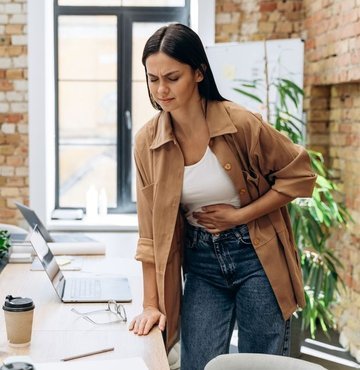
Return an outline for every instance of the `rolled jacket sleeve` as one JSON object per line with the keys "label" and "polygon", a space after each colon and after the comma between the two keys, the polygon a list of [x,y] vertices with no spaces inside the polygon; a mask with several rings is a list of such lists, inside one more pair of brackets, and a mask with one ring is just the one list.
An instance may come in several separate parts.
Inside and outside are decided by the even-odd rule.
{"label": "rolled jacket sleeve", "polygon": [[135,259],[143,262],[154,263],[154,252],[153,241],[152,239],[142,238],[140,237],[138,241]]}
{"label": "rolled jacket sleeve", "polygon": [[262,122],[259,132],[258,140],[253,149],[253,157],[256,161],[261,173],[271,185],[272,189],[293,198],[300,197],[311,197],[316,180],[316,176],[311,167],[310,158],[306,150],[302,146],[295,144],[288,138],[270,125],[266,123]]}
{"label": "rolled jacket sleeve", "polygon": [[149,184],[149,175],[146,164],[141,160],[141,156],[135,146],[134,152],[134,156],[136,167],[136,178],[137,200],[137,207],[139,230],[139,238],[135,258],[140,261],[150,263],[155,263],[154,258],[153,236],[152,223],[152,218],[153,210],[152,212],[153,192],[154,188],[152,184]]}

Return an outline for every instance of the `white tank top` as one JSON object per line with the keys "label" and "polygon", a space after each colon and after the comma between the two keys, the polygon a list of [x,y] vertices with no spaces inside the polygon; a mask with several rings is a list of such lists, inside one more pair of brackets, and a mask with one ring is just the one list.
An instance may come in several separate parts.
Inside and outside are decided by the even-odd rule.
{"label": "white tank top", "polygon": [[196,221],[192,215],[193,212],[201,211],[201,207],[213,204],[230,204],[237,208],[240,208],[240,200],[233,183],[217,159],[214,153],[207,147],[205,154],[199,162],[185,167],[181,201],[182,206],[185,212],[185,216],[190,224],[201,227]]}

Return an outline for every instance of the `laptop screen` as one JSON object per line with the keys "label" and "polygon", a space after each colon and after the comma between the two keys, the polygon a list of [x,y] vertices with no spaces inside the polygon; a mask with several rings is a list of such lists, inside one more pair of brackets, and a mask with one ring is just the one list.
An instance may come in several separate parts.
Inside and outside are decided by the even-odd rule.
{"label": "laptop screen", "polygon": [[64,277],[56,260],[47,243],[40,232],[36,224],[30,236],[30,241],[38,257],[52,284],[60,298],[62,298],[64,287],[65,281]]}
{"label": "laptop screen", "polygon": [[33,230],[36,225],[38,229],[44,238],[47,242],[51,242],[55,241],[53,239],[41,221],[37,215],[33,210],[29,208],[24,205],[17,202],[14,202],[31,228],[32,228]]}

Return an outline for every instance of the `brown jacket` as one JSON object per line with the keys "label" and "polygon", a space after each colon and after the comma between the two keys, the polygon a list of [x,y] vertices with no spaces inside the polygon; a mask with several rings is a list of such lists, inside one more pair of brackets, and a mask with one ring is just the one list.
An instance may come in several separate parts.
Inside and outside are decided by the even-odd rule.
{"label": "brown jacket", "polygon": [[[138,243],[136,259],[154,265],[159,308],[167,317],[166,346],[168,350],[177,341],[182,287],[181,274],[181,260],[183,219],[179,209],[183,180],[184,162],[181,150],[173,133],[169,113],[161,112],[143,127],[136,136],[135,147],[135,158],[137,169],[137,200],[140,237]],[[240,197],[241,205],[245,206],[258,198],[271,188],[290,197],[311,197],[316,175],[312,172],[308,155],[304,148],[293,144],[290,140],[263,121],[260,117],[231,102],[209,102],[207,108],[207,121],[210,132],[210,147],[234,183]],[[304,307],[305,303],[299,259],[293,237],[287,209],[283,207],[248,224],[251,240],[268,277],[282,311],[284,319],[288,319],[298,306]]]}

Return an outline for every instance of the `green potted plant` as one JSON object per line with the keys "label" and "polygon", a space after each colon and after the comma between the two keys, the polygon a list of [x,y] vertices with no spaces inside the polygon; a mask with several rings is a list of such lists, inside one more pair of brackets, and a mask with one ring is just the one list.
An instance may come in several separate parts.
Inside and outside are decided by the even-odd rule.
{"label": "green potted plant", "polygon": [[[343,267],[331,248],[327,246],[326,242],[334,228],[345,226],[351,219],[345,205],[336,201],[337,186],[331,179],[330,171],[326,167],[321,153],[309,150],[312,166],[318,176],[312,198],[308,199],[297,199],[289,204],[289,211],[292,223],[294,235],[300,255],[305,290],[306,306],[301,313],[302,329],[308,329],[314,339],[318,326],[326,333],[329,328],[333,328],[335,324],[331,310],[331,306],[338,298],[338,291],[342,282],[339,272]],[[270,82],[266,77],[265,84],[260,80],[249,81],[238,80],[239,87],[234,90],[264,105],[267,109],[267,119],[278,130],[284,133],[295,143],[303,144],[305,140],[303,130],[305,123],[297,114],[303,93],[300,87],[288,79],[278,78]],[[268,97],[270,88],[275,89],[277,97],[276,103],[271,106]],[[259,91],[259,87],[265,89],[266,101],[260,98],[255,91]]]}
{"label": "green potted plant", "polygon": [[11,246],[10,239],[10,235],[8,231],[6,230],[0,230],[0,265],[8,257],[8,253],[9,249]]}

